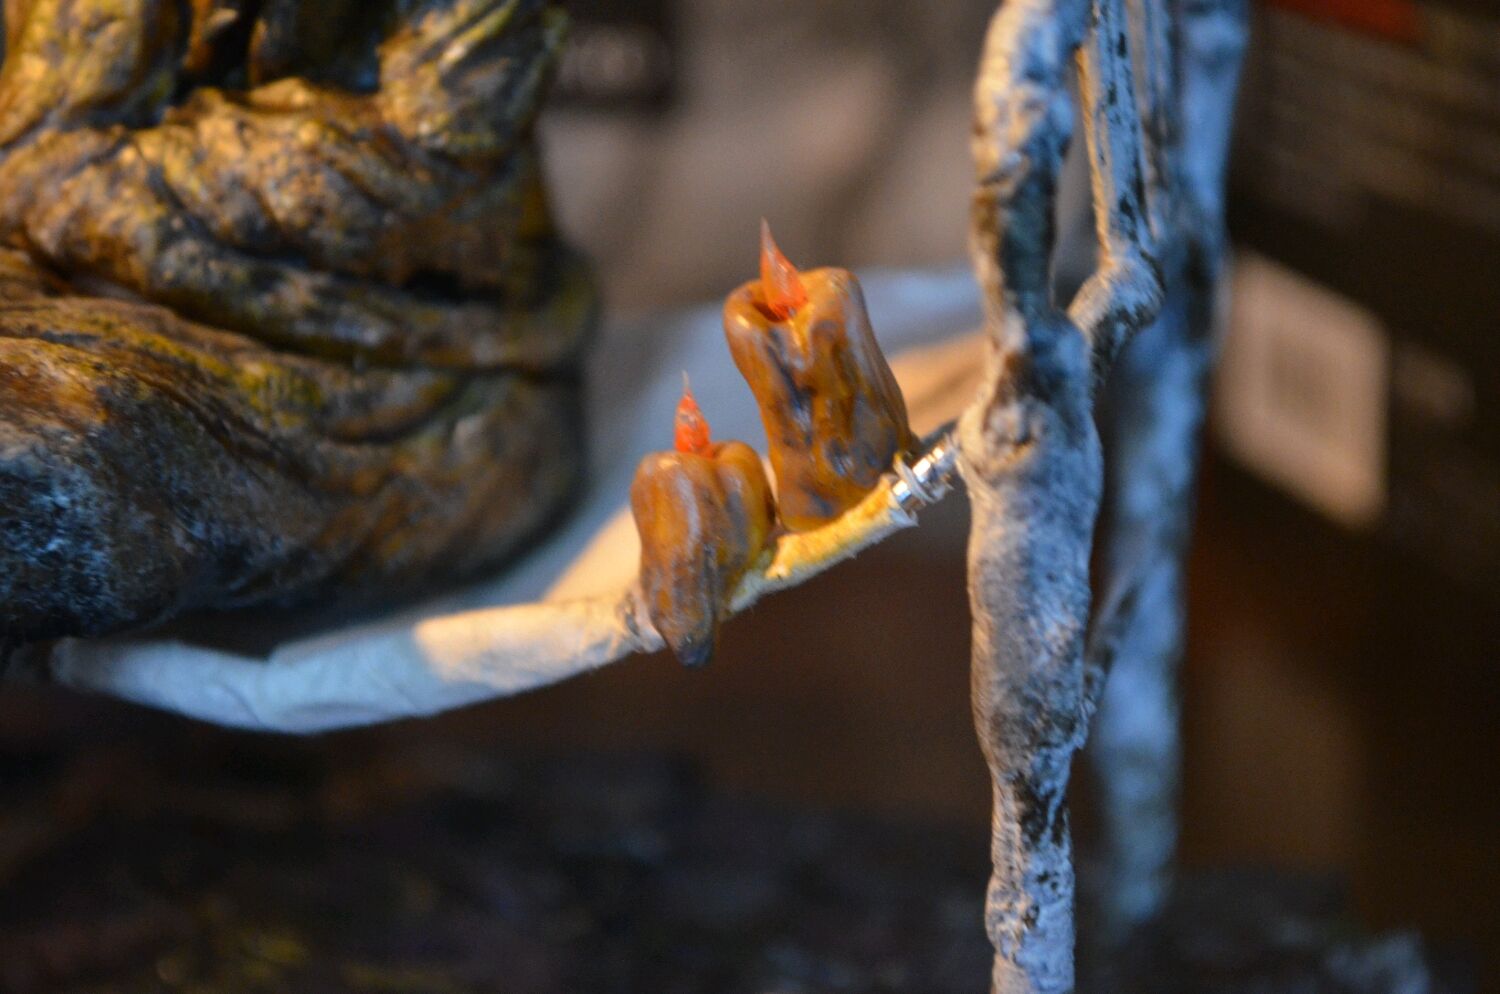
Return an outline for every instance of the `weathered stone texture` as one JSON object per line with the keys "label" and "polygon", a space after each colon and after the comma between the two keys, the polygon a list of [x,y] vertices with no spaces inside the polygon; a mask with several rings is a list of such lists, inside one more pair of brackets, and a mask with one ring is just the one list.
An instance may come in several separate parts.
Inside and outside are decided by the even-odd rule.
{"label": "weathered stone texture", "polygon": [[580,456],[578,359],[594,307],[586,268],[552,234],[531,127],[564,30],[561,13],[541,0],[426,0],[376,3],[197,0],[189,9],[156,0],[12,0],[6,7],[6,57],[0,75],[0,630],[0,645],[137,627],[192,609],[341,595],[389,595],[496,563],[544,525],[575,487]]}

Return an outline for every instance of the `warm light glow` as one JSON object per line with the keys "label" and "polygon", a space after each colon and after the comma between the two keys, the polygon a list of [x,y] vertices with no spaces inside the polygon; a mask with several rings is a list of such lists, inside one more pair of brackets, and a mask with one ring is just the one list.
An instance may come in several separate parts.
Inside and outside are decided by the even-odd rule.
{"label": "warm light glow", "polygon": [[772,236],[768,223],[763,218],[761,233],[761,285],[765,308],[776,320],[784,320],[808,302],[808,295],[798,272],[791,262],[781,253]]}
{"label": "warm light glow", "polygon": [[711,441],[710,427],[690,389],[686,373],[684,373],[684,382],[683,393],[676,409],[674,429],[674,447],[678,452],[703,454],[710,447]]}

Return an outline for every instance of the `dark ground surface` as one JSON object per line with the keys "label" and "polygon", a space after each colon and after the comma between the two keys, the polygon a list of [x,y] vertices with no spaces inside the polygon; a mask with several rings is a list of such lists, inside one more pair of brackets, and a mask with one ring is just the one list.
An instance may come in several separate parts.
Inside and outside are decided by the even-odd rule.
{"label": "dark ground surface", "polygon": [[[990,954],[980,927],[985,853],[969,832],[768,806],[708,789],[686,766],[658,759],[582,757],[513,761],[464,747],[344,754],[284,740],[179,737],[167,748],[139,743],[80,752],[67,762],[11,753],[0,762],[0,894],[0,989],[9,994],[140,992],[357,992],[559,994],[606,992],[983,992]],[[1148,981],[1118,984],[1121,990],[1253,994],[1421,994],[1467,990],[1431,980],[1421,943],[1409,936],[1363,939],[1341,920],[1338,891],[1323,883],[1253,874],[1219,874],[1190,884],[1156,937],[1131,947]]]}

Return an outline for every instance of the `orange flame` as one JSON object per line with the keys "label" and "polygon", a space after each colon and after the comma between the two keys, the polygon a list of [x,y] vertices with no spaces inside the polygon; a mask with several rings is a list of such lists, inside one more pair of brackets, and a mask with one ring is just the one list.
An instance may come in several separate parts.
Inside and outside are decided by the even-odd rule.
{"label": "orange flame", "polygon": [[761,286],[765,307],[776,320],[784,320],[809,301],[807,292],[796,268],[781,252],[773,239],[768,222],[763,219],[761,233]]}
{"label": "orange flame", "polygon": [[710,427],[691,391],[685,372],[683,393],[676,409],[674,427],[674,447],[678,452],[703,454],[710,447],[711,441]]}

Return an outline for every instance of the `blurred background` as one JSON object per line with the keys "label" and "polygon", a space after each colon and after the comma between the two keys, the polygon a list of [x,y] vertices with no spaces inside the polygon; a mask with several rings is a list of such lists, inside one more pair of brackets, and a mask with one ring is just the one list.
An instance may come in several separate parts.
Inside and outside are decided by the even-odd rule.
{"label": "blurred background", "polygon": [[[1367,925],[1414,929],[1473,961],[1491,991],[1500,965],[1500,748],[1494,713],[1500,702],[1500,113],[1500,21],[1485,2],[1280,0],[1257,4],[1234,157],[1231,221],[1236,243],[1235,291],[1200,488],[1183,687],[1186,734],[1181,858],[1189,867],[1254,862],[1341,875]],[[970,172],[968,90],[990,2],[881,0],[574,0],[579,26],[544,127],[556,211],[573,240],[594,255],[614,321],[713,299],[753,275],[758,221],[765,215],[794,262],[859,268],[963,266]],[[7,790],[26,792],[26,771],[139,748],[217,755],[256,769],[269,754],[315,764],[457,743],[503,754],[667,752],[696,764],[711,783],[744,796],[944,827],[941,838],[984,854],[988,787],[969,718],[964,505],[955,499],[925,517],[923,526],[729,625],[721,654],[707,671],[686,673],[665,657],[646,658],[526,696],[427,721],[293,742],[234,735],[103,701],[21,690],[0,696]],[[56,805],[0,828],[0,875],[23,862],[47,833]]]}

